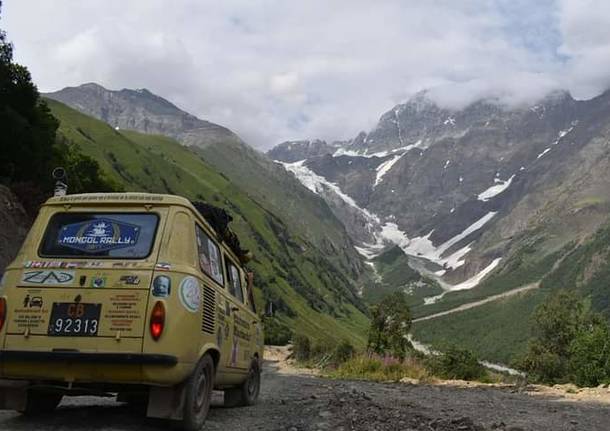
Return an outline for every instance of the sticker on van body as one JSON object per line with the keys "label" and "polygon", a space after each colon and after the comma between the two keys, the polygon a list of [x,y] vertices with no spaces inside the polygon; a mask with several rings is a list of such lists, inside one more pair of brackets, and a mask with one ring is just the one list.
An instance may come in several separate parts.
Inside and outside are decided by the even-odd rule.
{"label": "sticker on van body", "polygon": [[99,218],[91,221],[69,224],[61,228],[57,240],[58,245],[85,252],[96,252],[116,249],[133,246],[137,241],[140,230],[139,226],[134,225],[103,218]]}
{"label": "sticker on van body", "polygon": [[48,285],[61,285],[70,284],[74,279],[75,275],[75,271],[58,271],[41,270],[37,271],[27,271],[22,274],[22,282],[26,283]]}
{"label": "sticker on van body", "polygon": [[169,297],[171,292],[171,280],[169,277],[161,275],[156,277],[153,282],[152,294],[156,297]]}
{"label": "sticker on van body", "polygon": [[179,288],[179,297],[182,304],[187,310],[194,313],[198,311],[200,306],[201,300],[201,289],[198,281],[195,277],[187,276],[181,282]]}

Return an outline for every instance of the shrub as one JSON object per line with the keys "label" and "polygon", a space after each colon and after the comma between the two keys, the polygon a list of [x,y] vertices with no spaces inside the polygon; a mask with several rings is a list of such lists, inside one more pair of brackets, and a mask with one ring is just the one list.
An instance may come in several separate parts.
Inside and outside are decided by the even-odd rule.
{"label": "shrub", "polygon": [[347,361],[353,357],[355,350],[352,344],[347,341],[348,340],[343,340],[338,344],[334,350],[333,355],[333,359],[336,364],[341,364]]}
{"label": "shrub", "polygon": [[430,359],[430,367],[434,373],[443,378],[450,379],[473,380],[479,380],[486,376],[486,370],[479,362],[475,355],[471,351],[455,347],[451,347],[446,351],[439,355]]}
{"label": "shrub", "polygon": [[520,365],[536,381],[551,383],[570,381],[580,386],[595,386],[610,379],[610,329],[606,320],[598,315],[587,311],[583,301],[571,292],[561,291],[549,299],[537,309],[534,318],[535,337],[530,341],[527,353]]}
{"label": "shrub", "polygon": [[601,321],[582,331],[571,343],[569,352],[570,354],[568,366],[572,381],[579,386],[596,386],[610,379],[610,337],[608,325]]}
{"label": "shrub", "polygon": [[323,339],[319,340],[315,340],[312,344],[310,358],[314,358],[319,359],[323,357],[332,355],[334,348],[334,343],[327,339]]}
{"label": "shrub", "polygon": [[293,335],[289,327],[288,327],[276,318],[272,317],[264,319],[264,328],[265,344],[270,345],[281,345],[279,346],[287,345],[290,341]]}
{"label": "shrub", "polygon": [[355,355],[338,366],[337,369],[329,373],[331,377],[351,379],[361,379],[379,381],[398,381],[405,377],[413,379],[424,380],[428,379],[430,376],[429,372],[424,365],[421,359],[411,356],[402,362],[395,358],[376,356]]}
{"label": "shrub", "polygon": [[411,325],[412,321],[407,299],[405,294],[401,292],[396,292],[387,296],[377,305],[373,307],[372,312],[371,324],[368,337],[368,349],[373,352],[382,355],[390,354],[402,360],[405,358],[407,350],[411,345],[407,338]]}
{"label": "shrub", "polygon": [[294,337],[292,349],[293,357],[298,361],[305,361],[309,360],[312,356],[311,347],[311,343],[310,339],[306,336],[302,334],[298,334]]}

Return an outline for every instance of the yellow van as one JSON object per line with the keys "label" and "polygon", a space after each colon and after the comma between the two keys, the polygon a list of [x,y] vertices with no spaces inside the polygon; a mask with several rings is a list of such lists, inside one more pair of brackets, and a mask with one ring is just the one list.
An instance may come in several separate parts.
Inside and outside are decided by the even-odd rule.
{"label": "yellow van", "polygon": [[263,340],[262,324],[253,305],[252,274],[243,269],[244,253],[234,235],[219,221],[226,213],[195,206],[184,198],[168,195],[130,193],[71,195],[50,198],[43,206],[16,259],[7,267],[0,285],[0,408],[34,414],[52,411],[64,396],[90,394],[105,395],[117,393],[119,400],[147,401],[147,416],[181,421],[184,430],[197,430],[202,427],[209,408],[212,389],[224,390],[226,405],[252,405],[259,395]]}

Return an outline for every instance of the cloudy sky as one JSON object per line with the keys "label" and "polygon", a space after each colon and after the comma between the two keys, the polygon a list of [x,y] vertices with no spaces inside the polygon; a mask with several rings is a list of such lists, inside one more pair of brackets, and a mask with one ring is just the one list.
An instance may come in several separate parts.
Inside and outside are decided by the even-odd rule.
{"label": "cloudy sky", "polygon": [[610,86],[610,1],[600,0],[411,0],[283,0],[4,0],[1,25],[15,45],[16,59],[29,67],[41,91],[49,91],[93,81],[112,89],[147,88],[197,116],[228,126],[257,148],[265,149],[287,139],[347,139],[373,126],[382,113],[421,89],[429,89],[440,104],[456,108],[480,97],[495,97],[512,104],[530,103],[552,89],[566,88],[577,98],[591,98]]}

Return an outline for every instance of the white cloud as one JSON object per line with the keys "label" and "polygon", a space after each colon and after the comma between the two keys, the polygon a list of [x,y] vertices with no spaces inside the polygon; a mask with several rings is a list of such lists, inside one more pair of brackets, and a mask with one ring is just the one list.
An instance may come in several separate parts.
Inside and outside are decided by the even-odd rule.
{"label": "white cloud", "polygon": [[565,86],[579,97],[591,97],[610,85],[610,6],[603,1],[584,0],[540,1],[513,0],[417,1],[389,0],[380,1],[348,0],[293,2],[274,0],[236,0],[217,2],[210,0],[128,0],[89,0],[85,2],[73,0],[22,0],[5,2],[1,26],[7,30],[16,47],[16,58],[28,66],[41,89],[47,91],[94,80],[112,89],[146,87],[198,116],[228,126],[257,147],[267,148],[282,140],[300,138],[348,139],[363,129],[371,128],[382,113],[420,89],[433,88],[432,95],[444,105],[457,107],[481,97],[497,97],[509,103],[527,103],[553,89]]}

